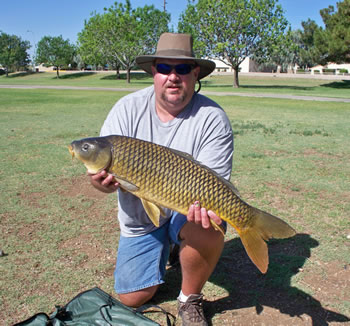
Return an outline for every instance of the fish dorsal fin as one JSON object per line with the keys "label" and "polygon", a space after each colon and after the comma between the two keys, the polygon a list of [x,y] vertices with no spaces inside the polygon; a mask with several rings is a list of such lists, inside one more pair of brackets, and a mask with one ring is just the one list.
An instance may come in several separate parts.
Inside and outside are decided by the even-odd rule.
{"label": "fish dorsal fin", "polygon": [[178,155],[187,159],[189,159],[195,161],[194,157],[191,155],[185,152],[170,148],[168,148],[168,150]]}
{"label": "fish dorsal fin", "polygon": [[123,190],[127,190],[125,191],[131,192],[131,193],[136,191],[139,190],[139,187],[138,187],[132,183],[123,179],[116,177],[116,180],[120,185],[122,189]]}
{"label": "fish dorsal fin", "polygon": [[141,201],[146,212],[153,224],[157,227],[159,227],[159,224],[160,216],[165,216],[165,214],[162,208],[153,203],[141,198]]}
{"label": "fish dorsal fin", "polygon": [[226,180],[225,180],[234,193],[234,194],[240,198],[241,198],[240,194],[237,188],[230,182]]}

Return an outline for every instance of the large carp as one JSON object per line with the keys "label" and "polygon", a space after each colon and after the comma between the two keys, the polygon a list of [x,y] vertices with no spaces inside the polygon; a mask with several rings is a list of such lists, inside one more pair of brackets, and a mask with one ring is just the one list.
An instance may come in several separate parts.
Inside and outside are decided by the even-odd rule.
{"label": "large carp", "polygon": [[[200,201],[202,207],[213,212],[236,229],[249,257],[262,273],[266,273],[269,261],[267,245],[265,241],[271,238],[287,238],[296,234],[295,230],[279,218],[251,206],[241,199],[235,187],[229,182],[207,167],[194,160],[191,155],[149,142],[124,136],[110,135],[112,136],[89,138],[73,141],[69,147],[70,153],[84,163],[89,173],[97,173],[104,170],[113,175],[122,189],[130,192],[140,198],[147,214],[155,225],[159,226],[159,216],[164,214],[161,207],[165,207],[183,214],[187,215],[190,205],[196,201]],[[216,227],[215,223],[211,220],[212,224]]]}

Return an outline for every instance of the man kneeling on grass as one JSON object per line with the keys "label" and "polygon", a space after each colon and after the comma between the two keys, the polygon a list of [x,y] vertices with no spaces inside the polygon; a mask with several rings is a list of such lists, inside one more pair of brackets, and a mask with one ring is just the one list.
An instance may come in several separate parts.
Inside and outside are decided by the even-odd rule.
{"label": "man kneeling on grass", "polygon": [[[185,34],[164,33],[160,37],[155,55],[145,55],[137,57],[136,62],[144,70],[153,75],[154,85],[126,96],[119,100],[114,106],[107,117],[101,129],[101,137],[114,134],[128,136],[152,142],[190,154],[198,161],[212,169],[224,178],[229,179],[232,167],[233,147],[233,135],[229,120],[221,107],[213,101],[195,91],[196,82],[205,77],[215,69],[215,63],[209,60],[195,58],[192,47],[192,36]],[[184,325],[207,325],[202,306],[202,289],[217,264],[224,245],[224,236],[211,226],[210,218],[224,229],[226,225],[219,217],[196,202],[189,207],[187,216],[165,209],[166,216],[161,218],[159,227],[155,227],[147,215],[139,199],[128,192],[118,191],[118,214],[121,230],[115,273],[115,289],[122,303],[129,306],[138,307],[151,299],[164,279],[170,246],[173,242],[181,247],[179,253],[182,275],[182,283],[178,299],[180,316]],[[91,176],[91,183],[98,189],[108,193],[116,191],[119,185],[112,176],[103,171]]]}

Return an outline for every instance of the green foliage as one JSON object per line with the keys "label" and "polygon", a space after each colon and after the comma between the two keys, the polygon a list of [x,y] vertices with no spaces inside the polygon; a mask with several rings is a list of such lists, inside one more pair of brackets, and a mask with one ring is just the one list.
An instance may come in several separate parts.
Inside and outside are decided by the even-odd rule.
{"label": "green foliage", "polygon": [[318,63],[319,59],[319,53],[318,49],[314,46],[315,42],[315,35],[322,29],[318,26],[314,20],[309,19],[305,22],[304,20],[302,23],[303,30],[297,30],[295,33],[296,37],[295,42],[298,47],[298,64],[303,67],[310,67],[314,66]]}
{"label": "green foliage", "polygon": [[201,47],[205,50],[206,56],[213,57],[226,62],[235,70],[234,86],[239,87],[238,76],[239,67],[245,58],[255,55],[261,58],[267,57],[274,52],[284,38],[284,32],[288,25],[288,21],[284,18],[282,8],[278,5],[276,0],[239,0],[235,1],[229,0],[199,0],[196,4],[189,2],[186,11],[180,18],[178,29],[180,31],[193,33],[197,43],[196,49]]}
{"label": "green foliage", "polygon": [[97,14],[93,15],[85,24],[84,28],[78,36],[80,46],[79,51],[85,61],[89,63],[109,64],[116,69],[123,67],[127,72],[127,82],[130,83],[130,71],[135,64],[135,60],[137,56],[147,53],[153,53],[160,35],[168,30],[167,26],[170,20],[170,15],[157,9],[152,5],[132,9],[130,1],[126,0],[125,4],[117,2],[109,8],[105,8],[105,13],[101,15]]}
{"label": "green foliage", "polygon": [[270,53],[262,57],[259,57],[259,53],[253,55],[253,59],[257,62],[262,63],[269,65],[276,65],[278,66],[276,70],[283,72],[287,72],[289,68],[295,65],[298,61],[298,48],[296,40],[298,36],[294,30],[293,32],[290,28],[284,33],[283,40],[281,39],[272,46],[271,45]]}
{"label": "green foliage", "polygon": [[54,37],[48,36],[44,36],[39,42],[37,48],[36,62],[43,63],[47,65],[55,66],[57,73],[57,79],[59,76],[59,69],[64,66],[66,66],[73,63],[73,59],[75,54],[75,46],[70,44],[69,40],[64,40],[62,36]]}
{"label": "green foliage", "polygon": [[4,67],[6,71],[6,75],[8,75],[8,72],[12,70],[17,70],[20,68],[26,68],[29,62],[29,55],[27,51],[30,47],[29,41],[22,41],[21,38],[15,35],[11,35],[1,32],[0,37],[0,64]]}
{"label": "green foliage", "polygon": [[194,40],[193,47],[194,52],[197,57],[208,57],[207,49],[206,45],[203,39],[200,37],[201,31],[197,26],[199,19],[198,17],[199,13],[196,8],[195,4],[195,0],[188,0],[188,4],[186,9],[180,16],[178,24],[178,31],[181,33],[186,33],[191,34]]}
{"label": "green foliage", "polygon": [[319,63],[324,64],[331,62],[343,63],[344,62],[350,62],[350,0],[345,0],[343,1],[337,2],[337,10],[336,12],[334,6],[330,6],[320,11],[323,21],[325,25],[325,29],[319,29],[315,36],[315,45],[319,52]]}
{"label": "green foliage", "polygon": [[90,17],[89,21],[85,21],[84,28],[78,35],[78,53],[82,58],[83,62],[93,65],[104,65],[108,62],[113,68],[118,69],[118,65],[115,65],[113,58],[109,58],[108,54],[102,45],[103,22],[103,16],[99,14],[94,14],[96,15]]}

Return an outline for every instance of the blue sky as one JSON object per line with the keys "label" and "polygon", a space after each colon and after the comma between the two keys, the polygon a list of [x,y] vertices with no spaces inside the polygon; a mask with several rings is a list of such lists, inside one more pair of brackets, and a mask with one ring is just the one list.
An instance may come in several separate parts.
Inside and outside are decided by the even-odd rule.
{"label": "blue sky", "polygon": [[[92,12],[103,13],[103,8],[112,6],[116,0],[0,0],[1,13],[0,24],[0,31],[7,33],[7,34],[20,36],[23,40],[27,40],[31,42],[32,46],[40,40],[44,36],[57,36],[61,35],[65,39],[69,39],[71,43],[75,43],[77,39],[77,34],[84,28],[84,20],[89,19]],[[278,0],[285,12],[285,16],[289,21],[293,29],[301,28],[301,22],[310,18],[316,21],[318,25],[323,25],[319,10],[332,5],[336,6],[338,0]],[[179,16],[185,9],[187,4],[187,0],[166,0],[166,9],[171,15],[172,23],[176,29]],[[131,0],[132,8],[141,7],[147,4],[152,4],[158,9],[163,10],[164,0]],[[33,49],[29,51],[32,53]]]}

